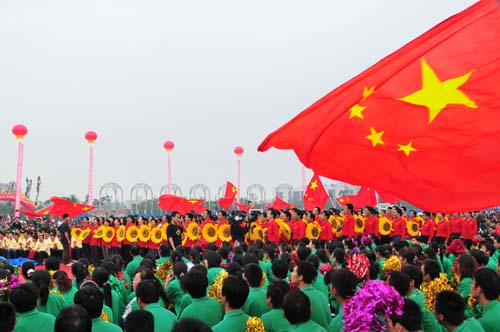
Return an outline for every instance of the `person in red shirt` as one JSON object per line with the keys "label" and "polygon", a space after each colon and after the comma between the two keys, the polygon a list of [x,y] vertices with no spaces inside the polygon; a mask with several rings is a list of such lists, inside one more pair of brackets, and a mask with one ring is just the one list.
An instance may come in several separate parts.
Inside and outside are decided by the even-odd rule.
{"label": "person in red shirt", "polygon": [[420,232],[421,232],[420,242],[425,243],[429,243],[431,242],[434,235],[435,226],[435,222],[434,221],[431,217],[431,213],[427,212],[423,212],[423,218],[424,220],[421,226]]}
{"label": "person in red shirt", "polygon": [[[192,223],[196,223],[196,219],[195,219],[193,214],[191,213],[187,213],[184,217],[184,229],[188,230],[187,229],[187,227]],[[188,236],[184,245],[184,247],[189,248],[193,247],[195,242],[195,240],[191,240]]]}
{"label": "person in red shirt", "polygon": [[[121,254],[127,264],[129,262],[133,259],[132,258],[130,254],[130,244],[131,244],[127,239],[125,236],[121,244]],[[132,216],[128,216],[126,220],[125,230],[125,234],[129,228],[133,225],[135,225],[134,220]]]}
{"label": "person in red shirt", "polygon": [[98,230],[99,226],[96,219],[95,218],[91,220],[91,225],[90,242],[91,258],[90,260],[92,264],[96,267],[100,266],[100,261],[101,255],[100,244],[101,240],[99,238],[95,238],[94,236]]}
{"label": "person in red shirt", "polygon": [[450,227],[451,239],[459,238],[461,236],[463,224],[463,220],[458,213],[454,213],[456,214],[452,214],[449,220],[450,222]]}
{"label": "person in red shirt", "polygon": [[462,236],[465,240],[465,245],[466,243],[467,248],[470,248],[472,241],[473,236],[477,234],[478,230],[477,220],[473,218],[471,213],[467,211],[464,215],[464,221],[462,225]]}
{"label": "person in red shirt", "polygon": [[447,242],[450,237],[450,223],[444,219],[444,214],[440,213],[436,213],[436,218],[438,219],[438,223],[436,225],[436,231],[435,235],[436,239],[436,242],[440,244],[444,244]]}
{"label": "person in red shirt", "polygon": [[319,215],[319,223],[321,230],[319,240],[324,242],[329,241],[333,239],[333,235],[332,226],[329,221],[330,213],[329,211],[323,210]]}
{"label": "person in red shirt", "polygon": [[405,219],[402,218],[402,210],[398,207],[393,207],[392,209],[393,223],[393,231],[392,235],[394,240],[398,241],[400,240],[404,241],[406,237],[406,223]]}
{"label": "person in red shirt", "polygon": [[[227,213],[224,211],[220,211],[218,212],[217,213],[217,230],[221,225],[228,224],[227,217]],[[217,249],[218,247],[219,249],[222,245],[222,241],[219,237],[216,242]]]}
{"label": "person in red shirt", "polygon": [[344,221],[342,225],[341,233],[343,238],[354,238],[355,234],[354,230],[355,224],[355,222],[353,214],[353,205],[349,203],[347,203],[344,208]]}
{"label": "person in red shirt", "polygon": [[292,239],[294,242],[302,239],[305,238],[306,232],[306,223],[303,219],[303,212],[295,208],[291,210],[292,217],[295,221],[295,223],[292,235]]}
{"label": "person in red shirt", "polygon": [[86,238],[82,240],[82,245],[83,257],[91,257],[90,243],[92,234],[91,235],[92,231],[90,224],[89,226],[89,218],[87,217],[83,217],[82,222],[82,231],[89,230],[91,230],[89,234]]}
{"label": "person in red shirt", "polygon": [[[140,248],[141,256],[143,256],[147,254],[148,250],[148,242],[146,241],[141,241],[138,237],[137,240],[137,244]],[[145,225],[147,224],[143,217],[139,216],[137,225],[140,230],[141,226]]]}
{"label": "person in red shirt", "polygon": [[280,233],[279,226],[275,219],[279,216],[279,212],[277,210],[273,209],[269,209],[266,213],[267,217],[267,221],[264,227],[266,230],[266,237],[268,241],[276,244],[279,245]]}
{"label": "person in red shirt", "polygon": [[118,230],[121,225],[120,219],[119,218],[115,218],[113,227],[114,227],[115,234],[111,242],[111,254],[119,254],[120,252],[121,245],[121,241],[118,240]]}
{"label": "person in red shirt", "polygon": [[377,217],[377,210],[371,206],[367,206],[365,209],[365,214],[366,218],[365,223],[364,235],[371,235],[377,237],[379,236],[379,221]]}
{"label": "person in red shirt", "polygon": [[[282,219],[284,223],[288,225],[290,229],[290,233],[291,231],[292,233],[291,218],[291,213],[288,211],[280,211],[280,219]],[[288,239],[282,234],[280,234],[280,243],[283,242],[291,243],[291,233],[290,234],[290,238]]]}

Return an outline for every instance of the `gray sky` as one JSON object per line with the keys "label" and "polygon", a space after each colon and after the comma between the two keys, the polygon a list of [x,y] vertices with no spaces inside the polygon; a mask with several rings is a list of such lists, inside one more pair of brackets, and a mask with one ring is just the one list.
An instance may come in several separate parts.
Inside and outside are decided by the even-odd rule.
{"label": "gray sky", "polygon": [[237,144],[246,148],[242,160],[242,189],[253,183],[262,183],[270,193],[273,187],[284,182],[301,186],[301,166],[292,152],[275,150],[260,154],[255,150],[264,137],[334,88],[443,20],[475,2],[470,0],[438,0],[405,1],[399,0],[287,1],[159,1],[34,1],[2,0],[0,4],[0,143],[1,150],[0,183],[15,179],[17,144],[10,130],[15,123],[28,125],[29,133],[25,140],[25,164],[23,177],[42,177],[42,198],[75,194],[83,199],[87,189],[88,147],[83,137],[86,130],[95,130],[99,136],[95,149],[94,197],[98,195],[98,188],[108,181],[122,184],[127,200],[132,185],[142,182],[148,183],[158,195],[161,186],[167,183],[167,156],[162,143],[169,138],[175,142],[172,171],[173,182],[179,184],[186,196],[190,186],[199,183],[207,184],[213,193],[228,179],[236,184],[236,159],[232,150]]}

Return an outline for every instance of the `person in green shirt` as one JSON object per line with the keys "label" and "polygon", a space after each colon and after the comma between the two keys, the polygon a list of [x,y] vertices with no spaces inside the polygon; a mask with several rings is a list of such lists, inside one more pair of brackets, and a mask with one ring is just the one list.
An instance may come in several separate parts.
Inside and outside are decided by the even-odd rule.
{"label": "person in green shirt", "polygon": [[60,270],[53,274],[53,280],[55,280],[56,286],[50,292],[56,295],[62,296],[65,303],[65,305],[70,305],[74,304],[74,296],[77,291],[76,287],[73,287],[72,282],[68,277],[67,272]]}
{"label": "person in green shirt", "polygon": [[473,273],[476,269],[477,264],[474,258],[470,255],[463,255],[458,258],[458,272],[460,280],[457,291],[464,299],[466,304],[465,315],[466,318],[474,317],[472,311],[468,303],[468,300],[470,296],[471,288],[472,277]]}
{"label": "person in green shirt", "polygon": [[174,304],[175,313],[180,315],[182,299],[185,293],[181,286],[180,280],[186,273],[188,268],[185,262],[179,260],[174,264],[173,268],[173,272],[168,275],[164,285],[166,289],[166,293],[170,301]]}
{"label": "person in green shirt", "polygon": [[125,271],[125,273],[129,276],[131,280],[133,279],[135,270],[139,267],[141,262],[143,258],[140,254],[140,249],[138,245],[137,244],[134,244],[130,245],[130,254],[133,258],[127,265]]}
{"label": "person in green shirt", "polygon": [[405,298],[404,303],[402,310],[403,311],[401,315],[391,315],[387,320],[388,328],[389,332],[418,332],[427,331],[424,329],[422,329],[422,313],[418,305],[415,301]]}
{"label": "person in green shirt", "polygon": [[340,332],[344,324],[343,319],[343,309],[345,302],[349,300],[354,294],[356,290],[357,278],[355,274],[351,271],[346,269],[334,271],[329,274],[330,278],[329,288],[332,295],[336,301],[339,305],[339,309],[337,313],[333,319],[330,323],[328,327],[328,332]]}
{"label": "person in green shirt", "polygon": [[403,267],[402,272],[406,273],[409,277],[409,285],[408,290],[405,297],[412,300],[417,303],[421,311],[422,315],[422,327],[425,332],[441,332],[442,330],[433,313],[429,311],[425,304],[425,294],[419,290],[423,280],[422,270],[414,265],[407,265]]}
{"label": "person in green shirt", "polygon": [[276,259],[272,262],[271,269],[274,281],[284,281],[288,283],[289,283],[288,278],[289,269],[289,265],[288,262],[281,258],[277,258],[279,259]]}
{"label": "person in green shirt", "polygon": [[145,280],[138,284],[136,291],[137,301],[141,309],[151,312],[154,318],[154,332],[171,331],[174,324],[177,318],[173,313],[158,303],[160,298],[160,289],[162,286],[158,283],[152,280]]}
{"label": "person in green shirt", "polygon": [[225,312],[223,320],[211,328],[213,332],[240,332],[245,330],[247,322],[250,317],[243,312],[242,308],[249,294],[249,286],[241,277],[235,276],[228,276],[223,282],[221,293],[222,304],[224,308]]}
{"label": "person in green shirt", "polygon": [[308,296],[311,303],[312,309],[311,319],[325,329],[329,326],[331,319],[331,315],[328,300],[322,293],[315,289],[311,285],[318,274],[317,271],[311,263],[306,261],[300,261],[293,269],[291,280],[302,292]]}
{"label": "person in green shirt", "polygon": [[101,317],[101,315],[103,308],[104,298],[104,294],[94,285],[90,283],[86,283],[84,288],[83,286],[75,295],[74,300],[75,304],[80,305],[86,309],[89,314],[92,321],[92,332],[122,332],[122,330],[119,326],[109,322],[104,321]]}
{"label": "person in green shirt", "polygon": [[35,326],[38,331],[53,331],[55,321],[55,317],[49,314],[40,312],[37,309],[39,294],[38,288],[32,284],[21,284],[12,290],[9,295],[10,301],[15,307],[17,314],[17,320],[14,331],[19,332],[32,332]]}
{"label": "person in green shirt", "polygon": [[206,275],[199,271],[190,271],[182,278],[182,288],[188,293],[192,299],[190,304],[186,307],[182,311],[178,316],[179,319],[188,318],[194,318],[202,321],[211,327],[219,323],[222,319],[224,315],[224,310],[221,304],[217,301],[207,296],[208,279]]}
{"label": "person in green shirt", "polygon": [[266,301],[268,306],[272,308],[272,309],[261,316],[262,321],[265,327],[265,332],[287,332],[290,327],[288,320],[284,317],[284,313],[282,307],[284,296],[289,292],[290,288],[289,284],[284,281],[280,280],[274,280],[268,287],[266,293]]}
{"label": "person in green shirt", "polygon": [[495,256],[496,249],[494,244],[493,243],[490,239],[486,239],[485,241],[481,242],[480,246],[480,250],[484,252],[488,257],[488,261],[486,266],[494,271],[496,270],[497,260],[498,260]]}
{"label": "person in green shirt", "polygon": [[269,311],[270,309],[266,302],[266,291],[262,288],[260,286],[262,280],[263,272],[261,268],[258,264],[253,263],[245,264],[244,271],[244,278],[249,285],[250,289],[249,294],[243,307],[243,310],[247,315],[261,317],[265,313]]}
{"label": "person in green shirt", "polygon": [[55,321],[54,332],[92,332],[92,321],[88,312],[85,308],[80,305],[71,305],[62,309]]}
{"label": "person in green shirt", "polygon": [[32,275],[32,280],[33,284],[38,288],[39,292],[38,311],[50,314],[56,318],[60,311],[65,305],[65,302],[62,296],[51,293],[50,294],[51,277],[50,273],[45,270],[37,270]]}
{"label": "person in green shirt", "polygon": [[119,320],[123,313],[125,308],[125,304],[121,297],[115,290],[111,289],[111,286],[109,282],[109,278],[110,274],[106,269],[100,267],[95,269],[92,275],[92,282],[93,280],[104,294],[104,304],[112,309],[113,317],[113,323],[118,324]]}
{"label": "person in green shirt", "polygon": [[314,307],[311,307],[310,297],[303,292],[298,290],[294,290],[287,293],[283,301],[283,308],[284,314],[291,326],[290,327],[289,332],[327,332],[325,328],[313,321],[311,315],[311,310],[314,311]]}
{"label": "person in green shirt", "polygon": [[471,295],[483,309],[479,319],[478,320],[485,331],[492,332],[500,332],[500,302],[498,301],[500,290],[500,279],[496,271],[486,268],[482,268],[474,272],[471,287]]}
{"label": "person in green shirt", "polygon": [[433,305],[433,310],[437,320],[448,332],[485,332],[477,320],[473,318],[465,319],[465,311],[466,307],[464,299],[460,294],[452,291],[443,291],[438,293]]}
{"label": "person in green shirt", "polygon": [[158,267],[162,264],[170,261],[170,249],[169,245],[165,244],[161,244],[158,249],[159,256],[160,256],[155,262]]}
{"label": "person in green shirt", "polygon": [[144,310],[136,310],[129,313],[126,318],[124,322],[124,332],[154,332],[154,318],[151,312]]}
{"label": "person in green shirt", "polygon": [[214,282],[214,280],[217,275],[224,270],[224,269],[220,267],[221,262],[221,258],[220,254],[216,252],[211,250],[207,250],[204,255],[204,264],[208,271],[207,274],[209,288]]}

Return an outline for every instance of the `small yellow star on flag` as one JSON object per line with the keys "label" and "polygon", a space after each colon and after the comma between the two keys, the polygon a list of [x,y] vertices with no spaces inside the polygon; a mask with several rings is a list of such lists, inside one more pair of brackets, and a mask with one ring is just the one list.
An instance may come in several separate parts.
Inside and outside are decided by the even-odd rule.
{"label": "small yellow star on flag", "polygon": [[315,190],[318,186],[317,181],[313,181],[311,184],[310,188],[313,190]]}
{"label": "small yellow star on flag", "polygon": [[365,136],[365,138],[371,141],[373,147],[374,147],[378,144],[385,145],[385,143],[382,139],[382,137],[384,133],[384,131],[377,132],[373,127],[370,127],[370,135]]}
{"label": "small yellow star on flag", "polygon": [[362,119],[364,118],[363,114],[362,113],[366,108],[367,107],[358,104],[354,104],[350,109],[350,119],[354,118],[355,117]]}
{"label": "small yellow star on flag", "polygon": [[400,151],[404,152],[406,156],[409,156],[411,152],[414,152],[418,151],[417,149],[412,146],[412,141],[409,141],[406,145],[398,144],[398,151]]}

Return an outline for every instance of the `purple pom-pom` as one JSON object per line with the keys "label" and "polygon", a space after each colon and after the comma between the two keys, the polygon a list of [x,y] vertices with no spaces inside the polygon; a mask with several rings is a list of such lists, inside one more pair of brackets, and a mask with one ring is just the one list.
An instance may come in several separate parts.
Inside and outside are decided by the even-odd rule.
{"label": "purple pom-pom", "polygon": [[381,281],[374,280],[366,282],[362,288],[356,292],[352,298],[345,303],[343,316],[345,323],[343,329],[350,332],[381,332],[385,331],[387,327],[386,318],[393,314],[401,315],[404,302],[403,298],[397,292],[393,287],[388,285]]}

